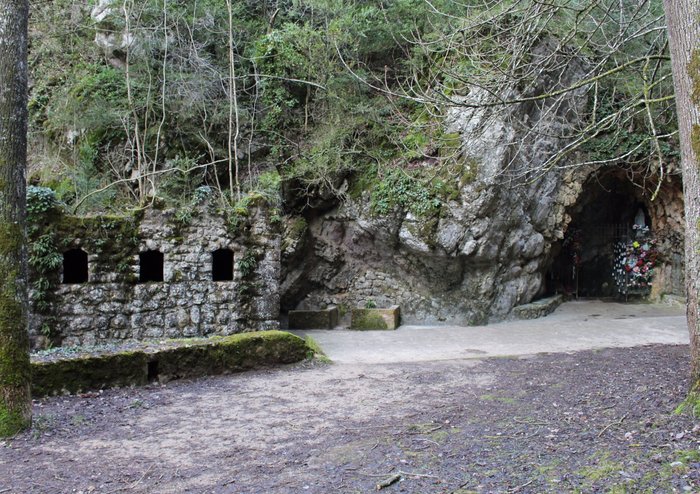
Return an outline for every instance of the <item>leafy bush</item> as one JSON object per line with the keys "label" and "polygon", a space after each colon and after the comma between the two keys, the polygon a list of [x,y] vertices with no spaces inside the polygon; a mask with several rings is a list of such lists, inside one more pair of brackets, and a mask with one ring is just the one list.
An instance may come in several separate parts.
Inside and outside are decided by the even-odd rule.
{"label": "leafy bush", "polygon": [[29,185],[27,188],[27,211],[30,221],[36,220],[46,213],[58,207],[59,203],[53,190],[49,188]]}
{"label": "leafy bush", "polygon": [[[409,170],[418,160],[437,158],[442,164],[453,152],[457,140],[444,133],[444,119],[450,98],[466,98],[475,84],[499,95],[508,76],[517,81],[508,87],[525,97],[561,83],[562,56],[603,71],[661,50],[660,2],[652,2],[641,9],[632,1],[591,3],[580,0],[555,0],[542,12],[538,2],[456,2],[452,0],[371,2],[350,0],[306,0],[232,3],[232,27],[225,2],[202,0],[196,3],[168,2],[145,0],[129,12],[131,46],[127,66],[126,48],[105,55],[94,41],[96,33],[124,36],[124,10],[116,7],[102,25],[88,20],[93,2],[81,3],[59,0],[36,5],[32,15],[32,32],[41,33],[32,40],[30,64],[34,81],[30,103],[34,152],[47,152],[46,163],[63,163],[54,175],[75,185],[60,188],[62,201],[78,201],[90,192],[114,183],[118,184],[84,203],[84,210],[97,210],[148,202],[155,196],[177,206],[188,203],[200,185],[225,189],[256,188],[273,203],[281,182],[294,183],[299,194],[313,194],[392,163]],[[650,107],[659,134],[674,136],[673,102],[663,100],[670,88],[669,63],[657,64],[637,65],[579,89],[596,93],[587,109],[579,111],[581,146],[595,160],[613,160],[621,155],[644,164],[655,149],[645,112],[628,102],[641,100],[645,89],[658,101]],[[422,214],[436,208],[439,194],[420,191],[422,179],[407,171],[405,177],[387,175],[376,186],[376,212],[389,211],[395,204]],[[619,21],[627,15],[626,31],[640,33],[601,61],[599,50],[623,31]],[[557,55],[548,67],[538,67],[536,48],[549,43]],[[239,184],[229,184],[232,144],[238,149]],[[675,140],[672,136],[661,141],[661,152],[674,160]],[[597,124],[619,111],[607,128],[586,125],[586,118]],[[138,171],[151,173],[146,185],[131,181]],[[279,177],[263,171],[279,169]],[[360,186],[374,188],[373,180]],[[235,100],[234,123],[231,104]]]}
{"label": "leafy bush", "polygon": [[393,169],[375,185],[372,191],[372,209],[377,214],[384,215],[390,213],[396,206],[419,216],[425,216],[436,212],[441,207],[442,203],[434,190],[416,176],[399,169]]}
{"label": "leafy bush", "polygon": [[247,278],[254,272],[258,265],[258,253],[249,249],[244,255],[238,262],[238,268],[243,278]]}

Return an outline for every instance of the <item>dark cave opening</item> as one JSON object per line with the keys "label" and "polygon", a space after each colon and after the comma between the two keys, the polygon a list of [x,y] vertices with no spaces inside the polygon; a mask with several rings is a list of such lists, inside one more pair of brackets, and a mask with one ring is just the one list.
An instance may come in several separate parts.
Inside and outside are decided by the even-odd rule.
{"label": "dark cave opening", "polygon": [[643,222],[647,227],[652,228],[650,216],[644,200],[644,190],[620,174],[609,173],[602,177],[597,176],[585,183],[577,202],[569,212],[571,219],[563,240],[554,245],[552,251],[552,263],[546,278],[546,289],[548,296],[559,293],[577,297],[611,297],[617,295],[617,287],[613,277],[615,254],[615,244],[634,238],[633,225]]}

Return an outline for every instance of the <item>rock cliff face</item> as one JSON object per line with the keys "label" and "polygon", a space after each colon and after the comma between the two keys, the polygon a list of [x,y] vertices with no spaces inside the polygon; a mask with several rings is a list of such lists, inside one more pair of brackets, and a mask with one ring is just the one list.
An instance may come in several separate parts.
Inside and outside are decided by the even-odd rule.
{"label": "rock cliff face", "polygon": [[565,179],[561,174],[551,174],[534,185],[519,188],[498,184],[489,185],[479,179],[461,191],[460,200],[449,202],[443,207],[438,221],[430,224],[423,219],[399,212],[389,217],[375,218],[367,206],[369,200],[351,200],[331,211],[311,220],[296,241],[296,247],[283,250],[283,273],[282,292],[283,310],[305,305],[311,307],[335,304],[354,306],[373,301],[380,306],[401,304],[404,322],[442,322],[474,324],[505,316],[513,306],[528,302],[543,291],[543,280],[553,243],[562,239],[567,222],[566,207],[575,201],[581,183]]}
{"label": "rock cliff face", "polygon": [[[282,309],[315,308],[333,304],[350,307],[372,302],[381,307],[400,303],[404,322],[475,324],[505,318],[514,307],[559,289],[547,277],[573,217],[595,208],[609,208],[605,194],[595,197],[590,188],[605,176],[611,188],[629,182],[619,168],[568,167],[573,161],[562,161],[557,168],[547,169],[547,160],[567,142],[555,136],[567,134],[576,124],[575,113],[585,102],[575,92],[553,105],[523,104],[496,110],[452,108],[446,122],[448,131],[462,136],[462,152],[477,164],[477,178],[461,187],[458,198],[443,203],[438,217],[420,218],[397,208],[393,214],[380,217],[372,214],[368,192],[358,199],[351,199],[315,217],[312,210],[305,220],[297,218],[288,227],[282,254]],[[625,185],[628,195],[627,208],[644,207],[663,231],[664,238],[682,235],[682,203],[679,180],[666,178],[660,198],[653,203],[643,189]],[[608,223],[624,223],[635,211],[620,211],[618,216],[595,220]],[[682,252],[682,245],[668,241],[668,254]],[[670,284],[670,267],[660,276]],[[567,77],[577,77],[575,66]],[[598,269],[610,271],[607,265]]]}

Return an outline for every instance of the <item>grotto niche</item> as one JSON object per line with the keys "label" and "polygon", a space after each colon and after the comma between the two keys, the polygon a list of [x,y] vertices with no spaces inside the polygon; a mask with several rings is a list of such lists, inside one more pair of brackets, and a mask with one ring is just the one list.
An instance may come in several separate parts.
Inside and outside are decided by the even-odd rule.
{"label": "grotto niche", "polygon": [[615,169],[595,174],[584,183],[577,201],[568,212],[571,219],[563,239],[553,246],[551,265],[546,277],[547,294],[562,294],[573,297],[591,297],[595,298],[618,297],[627,299],[630,295],[655,298],[668,294],[682,295],[684,291],[683,282],[683,212],[682,185],[678,176],[670,176],[665,179],[656,198],[651,200],[654,183],[640,184],[638,177],[630,177],[624,170]]}

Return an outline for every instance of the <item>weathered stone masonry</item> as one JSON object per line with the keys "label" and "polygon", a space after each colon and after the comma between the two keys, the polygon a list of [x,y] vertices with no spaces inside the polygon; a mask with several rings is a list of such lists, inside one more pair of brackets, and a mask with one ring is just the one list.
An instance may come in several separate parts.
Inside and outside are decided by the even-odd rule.
{"label": "weathered stone masonry", "polygon": [[[279,235],[263,209],[255,209],[234,230],[223,217],[203,211],[196,213],[185,223],[176,221],[173,211],[147,210],[141,218],[54,218],[33,234],[33,238],[51,237],[57,254],[79,248],[88,253],[88,283],[63,284],[62,265],[48,276],[51,287],[42,297],[35,285],[33,292],[34,310],[30,320],[30,332],[35,347],[49,343],[67,345],[86,345],[128,339],[189,337],[274,329],[279,328]],[[139,282],[139,252],[158,251],[163,254],[163,282]],[[233,253],[232,281],[212,281],[212,252],[227,248]],[[42,278],[35,267],[33,275],[35,282]]]}

